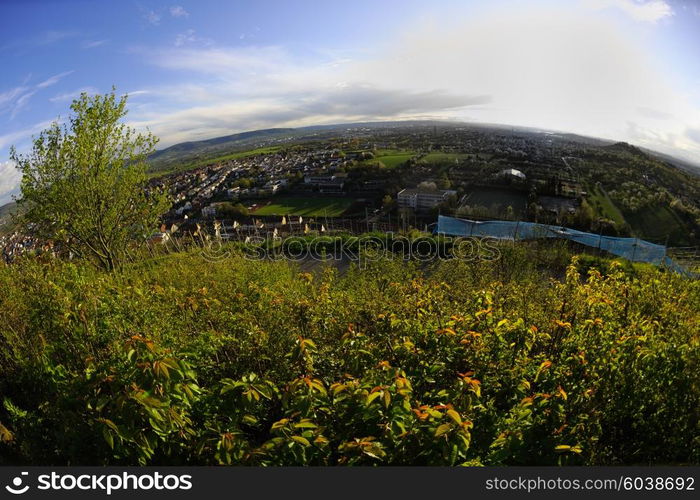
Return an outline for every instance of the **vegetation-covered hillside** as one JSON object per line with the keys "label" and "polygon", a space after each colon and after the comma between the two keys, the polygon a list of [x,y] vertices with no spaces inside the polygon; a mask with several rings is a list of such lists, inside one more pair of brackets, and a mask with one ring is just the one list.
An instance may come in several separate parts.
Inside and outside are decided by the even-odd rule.
{"label": "vegetation-covered hillside", "polygon": [[683,464],[700,462],[700,284],[657,269],[583,257],[572,257],[564,247],[522,245],[503,249],[503,258],[492,262],[448,261],[420,266],[400,261],[382,261],[341,273],[321,265],[308,274],[286,262],[253,262],[236,255],[211,263],[196,252],[167,255],[107,274],[85,264],[28,258],[0,268],[0,464],[218,464],[311,465],[604,464]]}
{"label": "vegetation-covered hillside", "polygon": [[10,231],[14,227],[12,216],[16,209],[17,205],[15,202],[11,202],[0,206],[0,235]]}

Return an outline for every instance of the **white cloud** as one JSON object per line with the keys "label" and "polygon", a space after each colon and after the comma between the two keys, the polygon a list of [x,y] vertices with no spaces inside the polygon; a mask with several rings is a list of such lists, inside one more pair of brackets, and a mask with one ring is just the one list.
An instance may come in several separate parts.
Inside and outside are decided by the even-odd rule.
{"label": "white cloud", "polygon": [[153,10],[149,10],[143,14],[143,18],[150,24],[156,26],[160,24],[161,19],[161,15]]}
{"label": "white cloud", "polygon": [[[336,56],[320,52],[305,60],[281,46],[208,47],[196,48],[186,46],[141,52],[151,63],[185,77],[189,83],[152,89],[154,98],[135,112],[134,120],[148,124],[169,143],[190,138],[189,133],[205,137],[263,126],[372,119],[435,116],[546,128],[639,143],[643,146],[700,159],[700,148],[684,131],[700,128],[700,111],[670,80],[652,51],[613,18],[601,16],[587,8],[538,8],[530,6],[519,8],[486,10],[467,19],[454,16],[403,24],[399,35],[370,50]],[[649,21],[669,16],[655,2],[633,3],[640,11],[627,10],[638,19]],[[409,100],[420,96],[422,105],[412,109]],[[476,102],[473,96],[489,96]]]}
{"label": "white cloud", "polygon": [[686,136],[694,142],[700,145],[700,127],[696,128],[688,128],[685,133]]}
{"label": "white cloud", "polygon": [[674,119],[674,116],[669,113],[655,109],[650,108],[643,106],[637,107],[637,111],[641,116],[657,120],[669,120]]}
{"label": "white cloud", "polygon": [[[49,127],[53,121],[48,120],[37,123],[32,126],[25,129],[19,130],[6,134],[0,136],[0,150],[5,158],[9,156],[6,152],[11,146],[15,146],[20,153],[27,150],[31,147],[31,140],[32,136]],[[10,201],[12,196],[18,193],[19,182],[21,177],[11,161],[0,161],[0,205]]]}
{"label": "white cloud", "polygon": [[670,17],[674,15],[673,9],[667,1],[663,0],[584,0],[584,4],[589,7],[598,10],[612,8],[619,10],[637,21],[655,23],[659,21]]}
{"label": "white cloud", "polygon": [[169,10],[172,17],[188,17],[189,13],[181,6],[171,6]]}
{"label": "white cloud", "polygon": [[451,110],[468,106],[476,106],[490,101],[488,96],[470,96],[456,95],[441,91],[419,92],[405,92],[375,88],[370,86],[353,86],[326,90],[312,89],[305,93],[287,94],[283,96],[250,98],[235,102],[217,102],[164,113],[159,110],[148,110],[131,113],[130,125],[142,129],[148,128],[162,139],[158,147],[165,147],[181,141],[203,139],[236,132],[278,126],[293,127],[356,121],[367,121],[397,118],[448,118]]}
{"label": "white cloud", "polygon": [[21,173],[16,168],[14,163],[10,161],[0,161],[0,206],[11,201],[13,195],[18,194],[18,188],[21,177]]}
{"label": "white cloud", "polygon": [[186,32],[178,34],[176,37],[174,44],[177,47],[181,46],[189,42],[194,42],[195,38],[194,33],[196,32],[192,29],[188,29]]}
{"label": "white cloud", "polygon": [[0,150],[7,148],[15,144],[19,150],[22,143],[26,143],[31,136],[45,129],[51,125],[52,121],[48,120],[37,123],[31,127],[25,129],[12,132],[4,135],[0,135]]}
{"label": "white cloud", "polygon": [[213,44],[213,41],[211,39],[197,36],[195,30],[189,29],[184,32],[177,35],[174,44],[177,48],[189,44],[198,44],[202,46],[208,46]]}
{"label": "white cloud", "polygon": [[[416,88],[444,88],[468,93],[493,95],[493,106],[471,111],[463,116],[474,120],[548,128],[619,140],[639,141],[643,146],[700,158],[700,149],[683,138],[685,128],[700,125],[700,111],[674,83],[672,77],[653,51],[618,23],[585,10],[580,11],[523,9],[509,12],[493,11],[465,22],[437,21],[431,26],[405,28],[406,35],[395,41],[381,57],[363,64],[364,68],[354,71],[372,78],[375,83],[408,82]],[[629,121],[638,124],[633,132],[628,126]]]}

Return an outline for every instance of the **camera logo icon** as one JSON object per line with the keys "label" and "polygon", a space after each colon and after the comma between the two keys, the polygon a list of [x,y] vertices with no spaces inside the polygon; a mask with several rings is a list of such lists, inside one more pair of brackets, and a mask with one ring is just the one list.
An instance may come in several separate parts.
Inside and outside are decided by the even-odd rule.
{"label": "camera logo icon", "polygon": [[29,489],[29,485],[22,486],[23,480],[23,476],[28,476],[28,472],[21,472],[21,475],[16,477],[12,479],[12,485],[6,485],[5,488],[10,493],[18,495],[23,494]]}

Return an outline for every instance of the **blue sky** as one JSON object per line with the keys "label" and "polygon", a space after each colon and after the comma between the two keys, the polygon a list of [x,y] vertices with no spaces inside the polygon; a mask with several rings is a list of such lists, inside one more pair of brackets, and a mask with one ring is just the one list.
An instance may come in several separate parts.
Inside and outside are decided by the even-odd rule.
{"label": "blue sky", "polygon": [[311,1],[145,1],[1,0],[0,13],[0,204],[17,192],[19,176],[7,159],[11,144],[26,151],[33,134],[68,115],[70,101],[81,92],[107,92],[114,84],[119,92],[130,93],[128,122],[138,128],[148,128],[161,138],[160,146],[271,126],[295,126],[363,120],[438,118],[522,125],[574,132],[627,141],[700,162],[700,0],[609,0]]}

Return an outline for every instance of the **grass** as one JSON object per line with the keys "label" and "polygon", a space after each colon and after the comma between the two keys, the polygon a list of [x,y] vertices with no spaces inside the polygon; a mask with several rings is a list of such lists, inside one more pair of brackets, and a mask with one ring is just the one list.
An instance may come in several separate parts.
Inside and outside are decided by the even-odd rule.
{"label": "grass", "polygon": [[667,237],[670,245],[684,245],[689,244],[687,240],[687,230],[676,214],[668,206],[658,205],[660,206],[646,207],[634,213],[628,213],[624,216],[631,226],[635,234],[644,239],[659,243],[665,243]]}
{"label": "grass", "polygon": [[625,223],[625,218],[609,197],[597,186],[588,190],[589,202],[596,212],[596,216],[614,221],[617,225],[621,225]]}
{"label": "grass", "polygon": [[687,230],[682,222],[674,212],[669,207],[661,205],[644,208],[636,212],[627,212],[623,214],[615,205],[605,192],[597,186],[589,190],[589,202],[596,212],[596,216],[612,220],[617,224],[621,225],[627,222],[636,236],[656,243],[665,243],[668,238],[669,245],[688,245]]}
{"label": "grass", "polygon": [[281,198],[276,198],[268,204],[255,211],[253,215],[291,215],[314,216],[323,216],[336,217],[342,215],[352,206],[355,201],[353,198],[343,198],[339,197],[325,198],[285,197]]}
{"label": "grass", "polygon": [[392,169],[403,164],[416,155],[416,152],[411,150],[393,149],[380,149],[375,152],[375,158],[361,161],[360,164],[367,165],[373,165],[382,168]]}
{"label": "grass", "polygon": [[391,154],[388,155],[380,156],[377,158],[386,168],[391,169],[396,167],[404,163],[414,156],[414,153],[410,152],[405,153]]}
{"label": "grass", "polygon": [[11,202],[4,205],[0,206],[0,235],[2,235],[11,232],[14,228],[14,223],[12,219],[12,215],[16,212],[17,208],[17,204],[15,202]]}
{"label": "grass", "polygon": [[455,163],[455,160],[460,160],[469,156],[467,154],[457,153],[444,153],[437,152],[433,153],[429,153],[421,159],[428,163]]}

